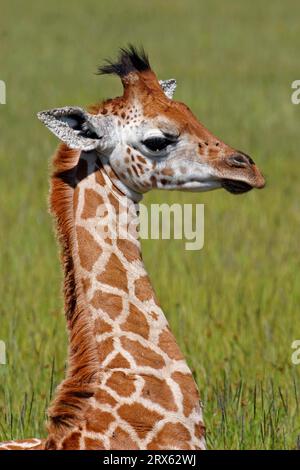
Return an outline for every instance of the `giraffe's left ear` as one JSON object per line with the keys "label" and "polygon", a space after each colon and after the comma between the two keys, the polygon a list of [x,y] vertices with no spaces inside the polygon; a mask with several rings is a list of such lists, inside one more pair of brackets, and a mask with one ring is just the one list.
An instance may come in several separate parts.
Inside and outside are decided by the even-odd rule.
{"label": "giraffe's left ear", "polygon": [[91,115],[81,108],[77,107],[64,107],[43,111],[38,113],[38,118],[45,124],[48,129],[71,148],[89,151],[98,148],[106,150],[111,140],[111,121],[110,117]]}
{"label": "giraffe's left ear", "polygon": [[160,80],[159,82],[166,96],[170,99],[172,99],[174,93],[176,88],[177,84],[175,79],[171,79],[167,80]]}

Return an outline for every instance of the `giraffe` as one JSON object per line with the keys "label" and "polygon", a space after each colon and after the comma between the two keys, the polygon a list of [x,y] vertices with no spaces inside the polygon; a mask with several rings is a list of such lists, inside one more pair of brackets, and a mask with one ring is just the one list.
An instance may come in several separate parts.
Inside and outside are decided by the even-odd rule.
{"label": "giraffe", "polygon": [[[265,185],[264,178],[251,158],[227,145],[211,133],[199,122],[186,105],[171,99],[176,85],[175,80],[159,81],[151,68],[145,51],[131,47],[121,50],[117,62],[109,61],[99,69],[101,74],[117,74],[121,79],[124,90],[123,95],[92,106],[86,111],[78,107],[59,108],[39,113],[38,118],[62,141],[54,157],[49,206],[56,222],[64,274],[65,311],[69,334],[68,370],[48,411],[48,438],[1,443],[0,449],[44,449],[49,450],[88,449],[119,450],[158,449],[201,450],[206,448],[201,402],[193,376],[178,346],[154,292],[142,259],[140,241],[136,235],[139,221],[138,204],[145,193],[154,188],[159,189],[201,191],[223,188],[236,195]],[[124,220],[125,237],[116,230],[116,218]]]}

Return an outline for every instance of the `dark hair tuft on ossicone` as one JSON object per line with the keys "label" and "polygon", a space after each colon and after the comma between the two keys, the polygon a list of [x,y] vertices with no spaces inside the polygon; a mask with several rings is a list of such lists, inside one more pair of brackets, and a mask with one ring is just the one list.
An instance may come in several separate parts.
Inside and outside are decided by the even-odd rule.
{"label": "dark hair tuft on ossicone", "polygon": [[152,69],[151,68],[148,57],[143,48],[142,47],[138,50],[137,48],[130,44],[127,48],[121,48],[118,59],[116,62],[110,60],[106,60],[106,64],[98,68],[98,74],[115,74],[122,78],[132,72],[140,72]]}

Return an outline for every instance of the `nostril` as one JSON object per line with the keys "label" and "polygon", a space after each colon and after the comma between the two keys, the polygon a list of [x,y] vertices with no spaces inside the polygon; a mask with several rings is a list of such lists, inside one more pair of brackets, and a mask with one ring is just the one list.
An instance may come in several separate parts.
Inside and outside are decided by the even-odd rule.
{"label": "nostril", "polygon": [[249,161],[246,157],[241,155],[238,155],[232,158],[233,162],[236,162],[240,164],[246,164],[248,165],[249,163]]}
{"label": "nostril", "polygon": [[250,165],[254,165],[254,161],[247,155],[243,153],[238,153],[228,158],[230,165],[240,167],[245,167]]}
{"label": "nostril", "polygon": [[239,154],[237,155],[239,155],[246,158],[247,159],[249,164],[254,165],[255,165],[255,163],[251,157],[243,152],[239,151],[238,150]]}

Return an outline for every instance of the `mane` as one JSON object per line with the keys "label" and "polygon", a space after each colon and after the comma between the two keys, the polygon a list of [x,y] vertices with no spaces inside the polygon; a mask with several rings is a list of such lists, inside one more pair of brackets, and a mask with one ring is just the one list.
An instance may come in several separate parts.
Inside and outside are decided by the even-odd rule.
{"label": "mane", "polygon": [[45,445],[46,449],[55,449],[66,429],[78,427],[83,419],[88,400],[94,393],[94,387],[97,371],[97,351],[89,321],[89,313],[86,307],[85,295],[75,267],[77,256],[75,246],[73,201],[75,184],[75,179],[80,171],[80,159],[81,151],[68,148],[66,144],[61,144],[54,156],[53,163],[54,170],[51,178],[50,203],[50,210],[54,218],[58,240],[61,250],[61,258],[64,274],[64,288],[65,312],[70,334],[69,361],[68,365],[67,376],[58,388],[53,401],[48,410],[48,438]]}
{"label": "mane", "polygon": [[142,46],[139,50],[131,44],[126,48],[121,48],[119,54],[117,61],[113,61],[108,59],[106,60],[106,64],[98,68],[98,74],[102,75],[105,74],[114,74],[122,78],[132,72],[141,72],[151,70],[151,68],[148,57]]}

